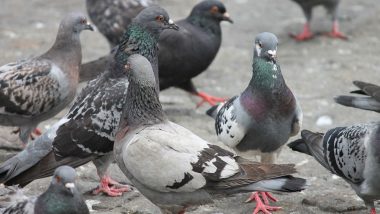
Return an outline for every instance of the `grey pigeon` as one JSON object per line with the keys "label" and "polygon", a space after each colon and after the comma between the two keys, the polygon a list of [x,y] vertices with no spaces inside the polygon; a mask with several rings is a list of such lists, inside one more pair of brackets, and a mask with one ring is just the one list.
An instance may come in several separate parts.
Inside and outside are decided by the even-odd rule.
{"label": "grey pigeon", "polygon": [[380,187],[379,178],[380,164],[379,160],[380,156],[380,123],[370,123],[368,124],[363,124],[346,127],[339,127],[328,130],[325,134],[321,133],[314,133],[305,129],[301,133],[302,138],[287,145],[293,150],[313,156],[321,165],[333,173],[339,176],[349,183],[359,197],[363,199],[367,207],[371,210],[371,214],[377,213],[374,206],[374,201],[380,199]]}
{"label": "grey pigeon", "polygon": [[374,111],[380,113],[380,86],[360,81],[355,81],[352,83],[360,89],[358,90],[353,91],[350,93],[365,95],[367,96],[338,96],[334,98],[336,102],[342,105],[361,109]]}
{"label": "grey pigeon", "polygon": [[119,128],[114,146],[114,154],[119,167],[141,193],[160,208],[163,213],[184,213],[186,207],[193,205],[198,205],[212,202],[213,196],[218,195],[224,196],[228,194],[260,190],[279,192],[292,192],[304,190],[306,183],[305,179],[293,177],[289,174],[295,173],[294,165],[290,164],[277,165],[252,162],[236,156],[232,153],[217,146],[210,144],[185,128],[169,121],[163,111],[156,89],[156,83],[152,68],[148,60],[140,55],[131,55],[125,68],[130,75],[130,82],[127,95],[127,102],[124,108],[122,120],[125,120]]}
{"label": "grey pigeon", "polygon": [[119,44],[121,38],[134,17],[142,10],[147,7],[153,4],[156,0],[86,0],[86,5],[87,11],[91,20],[96,26],[100,33],[102,33],[107,39],[111,47],[112,48]]}
{"label": "grey pigeon", "polygon": [[[194,85],[191,79],[200,74],[207,69],[214,59],[220,47],[222,33],[220,23],[224,21],[232,22],[223,3],[217,0],[205,0],[195,5],[188,17],[175,23],[181,28],[177,31],[166,31],[161,34],[159,42],[159,64],[160,90],[164,90],[170,87],[178,87],[194,95],[199,96],[203,100],[196,106],[200,106],[202,103],[207,102],[214,106],[218,102],[224,101],[224,99],[211,96],[203,92],[199,92]],[[81,70],[81,79],[87,80],[101,71],[106,64],[107,56],[101,58],[82,65]]]}
{"label": "grey pigeon", "polygon": [[[254,46],[254,55],[252,69],[252,77],[247,87],[241,94],[230,99],[223,104],[215,106],[208,110],[207,114],[215,117],[215,127],[218,139],[226,145],[236,150],[240,154],[247,157],[251,157],[260,154],[262,163],[274,163],[275,155],[279,153],[282,146],[286,143],[290,136],[294,136],[299,132],[302,121],[302,112],[298,102],[293,94],[286,84],[276,59],[276,54],[278,42],[277,37],[271,33],[265,32],[257,35]],[[262,206],[263,213],[268,211]],[[255,196],[252,194],[251,199]]]}
{"label": "grey pigeon", "polygon": [[[133,21],[114,54],[107,69],[96,79],[90,82],[81,92],[65,117],[54,128],[48,136],[44,135],[45,139],[41,139],[43,147],[34,142],[26,148],[27,152],[20,153],[0,166],[0,182],[10,185],[19,184],[23,186],[36,179],[51,175],[56,167],[64,164],[76,167],[84,164],[90,161],[94,162],[101,181],[99,188],[94,193],[104,192],[111,196],[118,196],[129,189],[112,180],[108,174],[108,168],[113,159],[112,153],[115,134],[118,128],[122,110],[126,102],[126,97],[128,89],[128,77],[124,70],[124,66],[130,54],[139,53],[147,57],[151,63],[156,65],[155,73],[157,74],[157,44],[160,33],[166,29],[177,29],[176,25],[170,20],[166,11],[162,7],[152,6],[143,10]],[[116,186],[110,187],[110,183]],[[50,140],[53,136],[54,141]]]}
{"label": "grey pigeon", "polygon": [[338,6],[340,2],[340,0],[292,0],[295,2],[301,7],[306,18],[306,22],[304,26],[303,31],[297,35],[291,35],[295,40],[302,41],[310,39],[313,37],[313,33],[310,30],[310,23],[312,16],[312,9],[316,6],[321,5],[325,7],[328,12],[332,15],[332,19],[333,23],[332,30],[328,35],[334,38],[347,39],[347,38],[344,34],[339,31],[338,18]]}
{"label": "grey pigeon", "polygon": [[19,134],[21,141],[26,144],[30,135],[40,122],[50,118],[55,115],[68,105],[75,98],[79,74],[79,67],[82,58],[80,38],[79,36],[81,31],[86,29],[93,30],[92,26],[88,23],[85,16],[79,13],[72,13],[67,16],[61,21],[55,42],[51,48],[45,53],[38,57],[7,64],[0,67],[0,125],[9,126],[20,126]]}
{"label": "grey pigeon", "polygon": [[75,182],[76,174],[74,169],[68,166],[61,166],[55,170],[51,183],[48,189],[42,194],[38,198],[32,197],[31,198],[23,196],[19,194],[15,196],[21,197],[16,202],[4,210],[3,214],[14,214],[18,213],[23,214],[34,214],[32,213],[41,214],[88,214],[89,211],[86,205],[82,196],[75,186]]}

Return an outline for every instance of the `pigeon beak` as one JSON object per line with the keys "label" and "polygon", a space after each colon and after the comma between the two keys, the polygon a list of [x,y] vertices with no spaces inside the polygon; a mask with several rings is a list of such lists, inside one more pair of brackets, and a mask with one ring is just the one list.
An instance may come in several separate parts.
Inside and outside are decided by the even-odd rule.
{"label": "pigeon beak", "polygon": [[73,183],[66,183],[65,186],[73,195],[74,193],[75,184]]}
{"label": "pigeon beak", "polygon": [[270,57],[270,58],[275,59],[276,57],[276,50],[268,50],[267,52]]}
{"label": "pigeon beak", "polygon": [[174,22],[172,19],[169,19],[168,23],[167,21],[167,29],[170,29],[179,30],[179,28]]}
{"label": "pigeon beak", "polygon": [[231,23],[233,23],[233,21],[230,17],[230,16],[226,11],[223,15],[223,20],[227,21]]}
{"label": "pigeon beak", "polygon": [[85,26],[85,29],[93,31],[95,30],[94,26],[88,22],[87,22]]}

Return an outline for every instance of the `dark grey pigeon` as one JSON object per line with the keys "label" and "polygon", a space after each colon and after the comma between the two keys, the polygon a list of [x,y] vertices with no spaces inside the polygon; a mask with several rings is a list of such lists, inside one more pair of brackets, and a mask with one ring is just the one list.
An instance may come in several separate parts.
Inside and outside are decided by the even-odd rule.
{"label": "dark grey pigeon", "polygon": [[380,86],[360,81],[354,81],[353,84],[359,88],[359,90],[353,91],[350,93],[360,94],[366,96],[338,96],[334,98],[336,102],[342,105],[361,109],[374,111],[380,113]]}
{"label": "dark grey pigeon", "polygon": [[[86,0],[86,5],[88,13],[91,19],[97,27],[97,28],[107,39],[109,43],[111,48],[112,48],[119,44],[120,40],[135,16],[143,9],[154,4],[157,0]],[[98,59],[81,65],[80,82],[92,80],[99,74],[106,69],[107,63],[112,56],[105,56]]]}
{"label": "dark grey pigeon", "polygon": [[[56,167],[63,165],[68,165],[75,167],[82,165],[90,161],[94,162],[101,181],[99,188],[93,193],[103,192],[111,196],[118,196],[130,189],[112,180],[108,174],[108,168],[112,161],[112,153],[115,134],[119,125],[121,112],[125,104],[128,86],[128,76],[123,69],[130,54],[139,53],[148,58],[152,64],[156,65],[154,71],[157,76],[157,44],[160,33],[166,29],[177,29],[164,9],[153,5],[143,10],[133,21],[110,61],[106,70],[96,79],[89,82],[79,95],[69,111],[51,133],[43,142],[43,147],[34,142],[26,148],[27,152],[20,153],[0,166],[0,182],[9,184],[19,184],[23,186],[38,178],[50,176]],[[52,136],[55,141],[50,141]]]}
{"label": "dark grey pigeon", "polygon": [[210,144],[185,128],[169,121],[162,109],[156,89],[156,83],[152,68],[148,60],[140,55],[133,55],[129,57],[126,72],[130,73],[130,82],[127,95],[127,100],[123,113],[122,120],[125,120],[119,128],[114,146],[114,154],[119,167],[141,193],[160,208],[163,213],[184,213],[186,207],[193,205],[199,205],[212,202],[215,195],[221,196],[237,193],[258,190],[278,192],[294,192],[304,190],[307,180],[300,178],[290,176],[296,171],[293,164],[276,165],[253,162],[236,156],[232,153],[217,146]]}
{"label": "dark grey pigeon", "polygon": [[332,15],[333,26],[332,27],[332,31],[328,34],[330,37],[342,39],[347,39],[347,38],[344,34],[339,31],[338,18],[338,6],[340,2],[340,0],[292,0],[295,2],[301,7],[306,18],[306,22],[304,26],[303,31],[297,35],[291,35],[294,39],[298,41],[302,41],[310,39],[313,37],[313,33],[310,30],[310,23],[312,16],[312,12],[313,8],[319,5],[321,5],[325,7],[328,12]]}
{"label": "dark grey pigeon", "polygon": [[[177,31],[166,31],[161,34],[159,42],[159,64],[160,90],[164,90],[171,87],[178,87],[194,95],[199,96],[202,100],[197,106],[207,102],[214,106],[218,102],[224,101],[224,99],[211,96],[203,92],[199,92],[194,85],[191,79],[200,74],[207,69],[214,59],[220,47],[222,34],[220,23],[224,21],[232,22],[223,3],[217,0],[205,0],[195,5],[188,17],[175,23],[181,28]],[[106,56],[99,59],[82,65],[81,70],[81,79],[87,80],[99,72],[105,65],[108,57]]]}
{"label": "dark grey pigeon", "polygon": [[[248,158],[253,156],[260,155],[262,163],[274,163],[276,154],[279,154],[282,147],[290,137],[295,135],[299,132],[302,121],[302,112],[297,100],[291,91],[287,86],[281,72],[281,69],[276,59],[276,54],[278,42],[277,37],[271,33],[265,32],[257,35],[254,46],[254,55],[252,68],[252,77],[247,87],[241,94],[230,99],[223,104],[215,106],[208,110],[207,114],[211,116],[215,115],[215,127],[218,139],[228,146],[234,149],[240,154]],[[266,212],[266,208],[261,206],[259,201],[257,207]],[[254,193],[251,197],[252,200],[258,193]],[[266,192],[261,194],[267,195]]]}
{"label": "dark grey pigeon", "polygon": [[333,173],[339,176],[349,183],[359,197],[363,199],[367,207],[371,210],[371,214],[377,213],[374,206],[374,201],[380,199],[380,185],[379,181],[380,177],[380,123],[370,123],[368,124],[362,124],[345,127],[339,127],[328,130],[325,134],[321,133],[314,133],[305,129],[301,133],[302,138],[287,145],[293,150],[313,156],[321,165]]}
{"label": "dark grey pigeon", "polygon": [[159,42],[159,65],[160,89],[163,90],[172,87],[178,87],[194,95],[199,96],[202,100],[198,106],[205,102],[214,105],[218,102],[224,101],[224,99],[211,96],[203,92],[198,91],[191,80],[206,70],[212,62],[217,54],[221,44],[222,35],[220,23],[226,21],[232,22],[223,3],[217,0],[205,0],[195,5],[188,17],[175,23],[180,27],[179,31],[167,31],[162,33]]}
{"label": "dark grey pigeon", "polygon": [[118,45],[124,33],[134,17],[142,10],[147,7],[153,4],[156,0],[86,0],[86,5],[87,11],[91,20],[96,26],[100,33],[102,33],[107,39],[111,47]]}
{"label": "dark grey pigeon", "polygon": [[9,126],[19,126],[19,135],[22,142],[26,144],[30,135],[40,122],[50,118],[55,115],[72,102],[76,94],[76,88],[78,83],[79,73],[79,67],[82,58],[80,38],[79,35],[81,31],[86,29],[93,30],[92,26],[88,23],[85,16],[79,13],[74,13],[67,16],[61,21],[55,42],[51,48],[45,53],[37,57],[7,64],[0,67],[0,125]]}
{"label": "dark grey pigeon", "polygon": [[80,193],[77,189],[75,185],[75,181],[76,175],[75,171],[72,167],[66,166],[61,166],[55,170],[51,183],[48,189],[36,199],[33,197],[29,198],[18,193],[15,203],[6,208],[3,214],[34,214],[32,213],[41,214],[88,214],[89,211]]}

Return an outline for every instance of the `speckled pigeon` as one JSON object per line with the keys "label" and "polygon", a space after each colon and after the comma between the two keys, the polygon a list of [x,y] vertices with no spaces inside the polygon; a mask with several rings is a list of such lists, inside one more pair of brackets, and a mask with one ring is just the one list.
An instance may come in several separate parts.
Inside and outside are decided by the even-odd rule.
{"label": "speckled pigeon", "polygon": [[[232,22],[228,14],[224,5],[219,0],[205,0],[195,5],[188,17],[175,23],[180,27],[179,31],[166,31],[162,33],[159,42],[159,61],[160,91],[172,87],[178,87],[203,99],[197,106],[207,102],[214,106],[218,102],[224,101],[224,99],[211,96],[203,92],[197,91],[191,79],[195,77],[207,69],[215,57],[221,45],[221,31],[220,22],[225,21]],[[103,57],[82,65],[81,70],[81,76],[82,74],[85,81],[98,72],[105,64],[107,57]]]}
{"label": "speckled pigeon", "polygon": [[[104,192],[111,196],[118,196],[129,189],[124,187],[111,179],[108,174],[108,168],[113,159],[112,152],[115,134],[119,125],[121,112],[125,104],[128,84],[128,78],[124,70],[124,66],[128,57],[135,52],[146,56],[155,67],[154,71],[157,77],[157,44],[160,33],[166,29],[179,29],[170,19],[166,11],[160,7],[154,6],[145,9],[135,18],[116,50],[112,59],[109,63],[107,70],[95,80],[89,82],[78,96],[66,117],[62,119],[62,123],[52,135],[56,135],[54,142],[44,148],[32,150],[28,153],[21,154],[9,160],[0,167],[0,181],[9,184],[19,184],[24,185],[38,178],[49,176],[56,167],[63,164],[76,167],[92,160],[97,168],[98,175],[101,179],[100,187],[94,193]],[[38,162],[33,164],[27,163],[37,161],[32,152],[39,153]],[[116,184],[110,188],[109,184]],[[35,147],[34,143],[31,147]]]}
{"label": "speckled pigeon", "polygon": [[365,95],[367,96],[338,96],[334,98],[336,102],[342,105],[350,107],[359,108],[361,109],[374,111],[380,113],[380,86],[360,81],[355,81],[352,83],[360,89],[358,90],[350,92],[352,93]]}
{"label": "speckled pigeon", "polygon": [[107,39],[111,47],[111,48],[119,44],[121,38],[124,33],[134,17],[143,9],[153,4],[156,0],[86,0],[86,5],[87,11],[91,20],[96,26],[100,33],[102,33]]}
{"label": "speckled pigeon", "polygon": [[61,166],[55,170],[51,183],[48,189],[42,194],[38,198],[32,197],[27,197],[20,194],[13,196],[16,197],[21,197],[15,199],[15,203],[6,208],[3,214],[14,214],[18,213],[23,214],[43,214],[88,214],[89,211],[80,193],[77,189],[75,185],[75,179],[76,175],[75,171],[72,167],[66,166]]}
{"label": "speckled pigeon", "polygon": [[47,52],[37,57],[7,64],[0,67],[0,125],[11,126],[20,126],[19,135],[22,142],[26,144],[30,135],[40,122],[50,118],[59,112],[69,104],[75,98],[79,74],[79,67],[82,58],[80,38],[79,36],[81,31],[86,29],[93,30],[92,26],[88,23],[84,15],[77,13],[72,13],[67,16],[61,21],[55,43]]}
{"label": "speckled pigeon", "polygon": [[339,127],[328,130],[325,134],[321,133],[314,133],[305,129],[301,133],[302,138],[287,145],[293,150],[313,156],[321,165],[335,174],[341,177],[350,184],[360,198],[362,198],[372,214],[376,213],[374,205],[374,201],[380,199],[380,185],[379,181],[380,177],[380,123],[375,123],[363,124],[346,127]]}
{"label": "speckled pigeon", "polygon": [[324,6],[327,10],[332,16],[333,25],[332,27],[332,31],[328,34],[330,37],[342,39],[347,39],[347,38],[344,34],[339,31],[338,20],[338,6],[340,2],[340,0],[292,0],[297,3],[298,3],[300,7],[301,7],[306,18],[306,22],[304,26],[303,31],[297,35],[291,35],[295,40],[302,41],[307,40],[312,38],[313,36],[312,32],[310,30],[310,23],[312,16],[312,9],[316,6],[320,5]]}
{"label": "speckled pigeon", "polygon": [[[254,55],[252,69],[252,77],[247,88],[241,94],[230,99],[226,103],[215,106],[208,110],[207,114],[211,116],[215,115],[215,126],[218,139],[228,146],[234,149],[240,154],[248,157],[260,154],[262,163],[274,163],[275,154],[280,152],[282,146],[286,143],[290,136],[294,136],[299,132],[302,121],[302,111],[295,97],[286,84],[276,59],[276,54],[278,42],[277,37],[271,33],[265,32],[257,35],[254,46]],[[259,209],[266,213],[267,210],[261,201],[257,201],[257,208],[255,214]],[[253,193],[250,199],[254,200],[258,193]],[[267,195],[276,201],[274,198],[267,193],[261,193],[265,196]]]}
{"label": "speckled pigeon", "polygon": [[232,153],[218,146],[210,144],[185,128],[169,121],[166,116],[159,101],[155,78],[149,61],[141,55],[131,55],[126,66],[126,72],[130,73],[130,82],[127,95],[127,100],[124,110],[121,125],[115,141],[114,148],[115,158],[120,168],[141,193],[160,208],[163,213],[184,213],[186,207],[193,205],[198,205],[212,202],[213,196],[260,190],[279,192],[292,192],[304,190],[306,183],[305,179],[293,177],[289,174],[296,172],[293,164],[276,165],[253,162],[236,156]]}

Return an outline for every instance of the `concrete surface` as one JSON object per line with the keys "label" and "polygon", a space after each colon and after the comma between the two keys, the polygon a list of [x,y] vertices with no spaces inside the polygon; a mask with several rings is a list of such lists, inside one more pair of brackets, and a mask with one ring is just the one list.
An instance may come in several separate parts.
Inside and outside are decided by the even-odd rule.
{"label": "concrete surface", "polygon": [[[280,42],[278,57],[285,79],[300,101],[304,112],[304,128],[322,132],[331,127],[378,120],[379,114],[342,107],[334,103],[332,98],[337,95],[346,93],[353,89],[352,80],[359,80],[380,83],[379,71],[380,41],[379,37],[380,7],[377,0],[346,0],[341,2],[340,13],[341,29],[350,37],[349,41],[335,40],[321,36],[304,43],[298,43],[288,38],[288,32],[300,32],[304,19],[301,10],[292,1],[264,0],[232,0],[224,2],[235,24],[223,23],[223,44],[216,59],[207,71],[194,80],[200,90],[224,97],[230,97],[239,93],[246,87],[251,76],[251,64],[253,40],[256,34],[263,31],[269,31],[278,35]],[[32,0],[2,0],[0,11],[0,65],[19,59],[43,53],[53,43],[60,19],[70,11],[85,11],[85,2],[76,0],[54,1]],[[281,200],[275,204],[284,208],[276,213],[302,214],[307,213],[367,213],[363,203],[343,180],[332,175],[309,157],[296,153],[284,148],[279,158],[278,163],[296,163],[299,170],[299,175],[311,181],[310,188],[300,193],[276,195]],[[167,112],[172,120],[186,127],[211,142],[216,142],[213,120],[204,115],[207,105],[195,110],[195,104],[198,100],[177,89],[171,89],[161,93],[161,99]],[[158,209],[137,192],[133,191],[118,198],[85,194],[87,200],[92,200],[94,213],[159,213]],[[249,194],[239,194],[232,197],[216,200],[214,204],[189,209],[189,213],[251,213],[255,205],[243,203]],[[84,61],[96,58],[108,52],[108,45],[103,37],[98,33],[84,32],[82,38]],[[186,16],[197,1],[160,0],[161,5],[166,8],[173,19],[177,20]],[[92,163],[78,169],[81,192],[87,192],[97,185],[98,178]],[[323,8],[317,8],[311,28],[319,32],[330,31],[330,23]],[[0,127],[0,146],[10,146],[21,148],[16,136],[9,134],[14,128]],[[31,195],[38,194],[46,189],[50,179],[40,179],[26,187],[26,193]],[[127,181],[116,165],[112,167],[112,176],[121,181]],[[14,151],[0,150],[0,161],[6,160]],[[317,125],[317,120],[323,116],[331,119],[331,124]],[[56,121],[63,113],[39,126],[44,129]]]}

